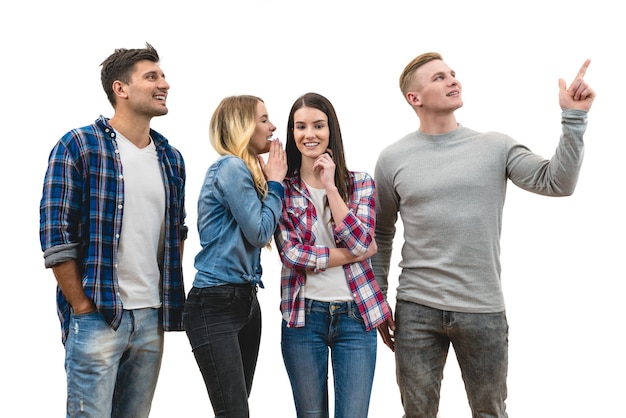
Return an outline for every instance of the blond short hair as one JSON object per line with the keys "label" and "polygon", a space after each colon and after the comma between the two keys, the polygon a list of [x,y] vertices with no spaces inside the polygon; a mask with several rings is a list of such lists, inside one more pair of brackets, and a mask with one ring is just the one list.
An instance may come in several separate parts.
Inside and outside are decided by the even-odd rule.
{"label": "blond short hair", "polygon": [[413,59],[404,69],[400,77],[399,81],[399,85],[402,93],[405,98],[407,94],[410,90],[412,86],[413,77],[416,71],[422,66],[431,61],[436,60],[443,60],[441,54],[434,52],[428,52],[420,55]]}

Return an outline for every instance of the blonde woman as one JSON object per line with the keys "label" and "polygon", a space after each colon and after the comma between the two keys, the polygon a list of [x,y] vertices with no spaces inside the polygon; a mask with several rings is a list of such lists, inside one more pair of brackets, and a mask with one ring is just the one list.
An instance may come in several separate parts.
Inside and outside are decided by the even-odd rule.
{"label": "blonde woman", "polygon": [[[287,169],[286,157],[280,141],[272,138],[276,127],[270,122],[265,104],[260,98],[245,95],[228,97],[222,100],[212,116],[210,124],[210,142],[220,156],[208,169],[200,192],[198,206],[198,228],[202,248],[195,258],[196,275],[185,305],[183,317],[186,332],[206,386],[216,417],[249,417],[248,402],[257,361],[261,332],[261,311],[256,295],[258,286],[263,287],[261,280],[260,250],[269,243],[281,215],[284,190],[282,183]],[[259,155],[270,152],[266,164]]]}

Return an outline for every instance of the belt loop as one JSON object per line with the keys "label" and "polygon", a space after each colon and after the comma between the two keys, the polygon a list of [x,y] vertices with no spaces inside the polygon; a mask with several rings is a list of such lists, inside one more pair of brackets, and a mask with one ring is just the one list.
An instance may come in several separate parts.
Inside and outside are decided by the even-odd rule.
{"label": "belt loop", "polygon": [[306,314],[310,314],[311,312],[313,301],[312,299],[305,298],[305,306]]}
{"label": "belt loop", "polygon": [[350,302],[352,308],[352,312],[356,317],[360,317],[361,315],[359,308],[355,300]]}

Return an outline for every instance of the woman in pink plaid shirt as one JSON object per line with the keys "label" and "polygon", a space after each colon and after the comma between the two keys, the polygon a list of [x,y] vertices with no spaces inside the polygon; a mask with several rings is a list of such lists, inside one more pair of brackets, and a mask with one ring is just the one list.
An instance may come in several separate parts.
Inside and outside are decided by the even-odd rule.
{"label": "woman in pink plaid shirt", "polygon": [[375,329],[391,318],[390,310],[375,280],[369,258],[377,251],[374,235],[375,223],[375,188],[373,178],[368,173],[347,171],[340,129],[334,108],[327,98],[315,93],[307,93],[296,100],[289,115],[286,145],[288,167],[283,212],[275,237],[283,266],[281,280],[283,322],[281,340],[282,354],[291,384],[298,417],[328,417],[328,360],[330,351],[335,385],[335,417],[367,417],[376,359],[377,338]]}

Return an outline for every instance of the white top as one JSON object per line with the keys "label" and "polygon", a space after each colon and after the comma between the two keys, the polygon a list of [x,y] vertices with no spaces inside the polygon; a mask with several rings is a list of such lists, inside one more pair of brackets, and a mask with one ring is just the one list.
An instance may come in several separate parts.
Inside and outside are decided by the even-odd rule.
{"label": "white top", "polygon": [[161,303],[161,278],[159,266],[163,260],[165,215],[165,190],[155,145],[152,140],[147,147],[141,149],[117,132],[117,143],[123,169],[124,202],[122,221],[122,228],[117,257],[117,273],[120,297],[123,303],[124,309],[136,309],[150,307],[159,307]]}
{"label": "white top", "polygon": [[[348,286],[345,273],[342,266],[337,266],[315,273],[309,270],[306,273],[305,297],[311,299],[324,302],[341,301],[352,301],[353,297]],[[310,195],[316,211],[319,222],[315,225],[327,226],[324,228],[318,228],[313,230],[316,245],[322,245],[332,248],[336,248],[331,220],[331,212],[329,206],[325,204],[326,198],[326,193],[324,189],[316,189],[305,183]]]}

